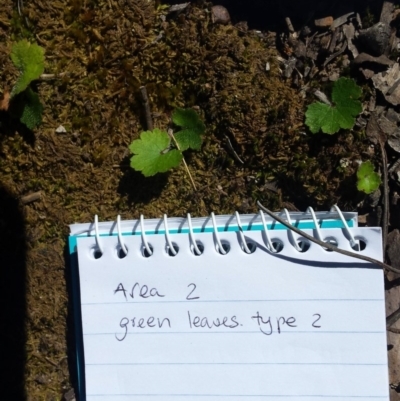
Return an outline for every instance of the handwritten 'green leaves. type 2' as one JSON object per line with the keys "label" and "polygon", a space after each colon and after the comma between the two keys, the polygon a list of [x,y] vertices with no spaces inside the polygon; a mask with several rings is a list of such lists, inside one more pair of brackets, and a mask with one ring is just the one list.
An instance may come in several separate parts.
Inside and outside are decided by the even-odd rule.
{"label": "handwritten 'green leaves. type 2'", "polygon": [[151,131],[142,132],[139,139],[133,141],[129,147],[130,151],[134,154],[131,159],[131,167],[137,171],[141,171],[145,177],[156,175],[154,174],[164,172],[179,165],[183,158],[182,152],[190,148],[194,150],[199,150],[202,143],[202,135],[205,130],[204,124],[194,110],[188,109],[176,109],[172,115],[172,122],[183,129],[174,134],[175,141],[164,131],[157,128]]}
{"label": "handwritten 'green leaves. type 2'", "polygon": [[335,82],[333,86],[332,95],[333,106],[318,102],[309,105],[306,114],[306,124],[312,133],[316,133],[320,131],[327,134],[333,134],[337,132],[341,129],[350,129],[354,126],[355,118],[362,110],[362,103],[358,100],[362,93],[361,88],[356,84],[354,80],[342,77]]}

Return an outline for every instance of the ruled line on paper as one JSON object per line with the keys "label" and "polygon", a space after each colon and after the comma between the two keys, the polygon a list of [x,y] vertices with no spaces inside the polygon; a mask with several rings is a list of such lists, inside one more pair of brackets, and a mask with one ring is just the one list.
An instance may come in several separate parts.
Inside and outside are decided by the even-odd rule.
{"label": "ruled line on paper", "polygon": [[223,363],[215,362],[210,363],[86,363],[86,366],[154,366],[165,365],[169,366],[184,365],[194,366],[201,365],[241,365],[248,365],[252,366],[263,365],[298,365],[305,366],[309,365],[328,366],[386,366],[386,363],[310,363],[304,362],[306,363],[272,362],[267,362],[245,363],[237,363],[221,362]]}
{"label": "ruled line on paper", "polygon": [[[208,331],[196,332],[192,331],[184,332],[130,332],[126,335],[160,335],[191,334],[260,334],[260,330],[256,331],[226,331],[214,332]],[[285,334],[378,334],[387,333],[384,331],[285,331],[281,330],[280,335]],[[114,331],[107,333],[83,333],[84,336],[103,335],[115,335]]]}
{"label": "ruled line on paper", "polygon": [[99,305],[130,304],[153,304],[182,303],[186,303],[190,304],[199,303],[240,303],[263,302],[383,302],[385,299],[320,299],[275,299],[253,300],[198,300],[166,301],[163,300],[161,301],[148,300],[144,301],[135,301],[107,302],[82,302],[81,305],[84,306]]}
{"label": "ruled line on paper", "polygon": [[273,397],[280,398],[318,398],[359,398],[378,399],[387,398],[386,395],[379,396],[367,395],[275,395],[259,394],[255,395],[243,394],[239,395],[229,394],[138,394],[127,393],[123,394],[87,394],[87,396],[96,397],[124,397],[128,396],[133,397],[238,397],[236,398],[245,397],[262,397],[269,398]]}

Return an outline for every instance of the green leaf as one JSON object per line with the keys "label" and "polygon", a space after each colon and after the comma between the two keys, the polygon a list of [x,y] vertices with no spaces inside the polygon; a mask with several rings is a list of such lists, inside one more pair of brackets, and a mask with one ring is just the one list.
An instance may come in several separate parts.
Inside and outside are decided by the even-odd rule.
{"label": "green leaf", "polygon": [[177,108],[174,112],[172,116],[172,121],[178,126],[183,128],[174,135],[177,142],[181,151],[191,148],[198,151],[201,147],[202,141],[201,135],[205,132],[205,125],[201,120],[199,116],[194,110],[190,109],[183,109]]}
{"label": "green leaf", "polygon": [[369,161],[368,161],[361,164],[357,172],[357,179],[358,177],[357,185],[357,189],[366,193],[369,194],[373,192],[378,189],[381,183],[381,179],[378,173],[375,172],[373,164]]}
{"label": "green leaf", "polygon": [[189,148],[196,150],[198,150],[201,148],[202,140],[201,136],[199,134],[192,130],[188,129],[185,129],[180,131],[175,134],[174,135],[177,142],[181,151],[187,150]]}
{"label": "green leaf", "polygon": [[362,104],[358,99],[362,92],[360,87],[351,79],[342,77],[334,83],[332,94],[332,99],[336,106],[331,106],[318,102],[309,105],[306,112],[306,124],[312,133],[318,133],[321,129],[323,133],[332,134],[338,132],[340,128],[349,129],[353,127],[355,122],[355,118],[362,110]]}
{"label": "green leaf", "polygon": [[156,173],[165,172],[174,167],[178,166],[183,157],[181,151],[174,149],[170,151],[171,140],[167,133],[156,128],[152,131],[146,131],[141,133],[140,139],[133,141],[129,147],[130,151],[135,154],[131,159],[131,167],[138,171],[141,171],[145,177],[156,175]]}
{"label": "green leaf", "polygon": [[173,111],[172,117],[172,121],[178,126],[184,128],[188,128],[196,130],[200,133],[204,133],[205,129],[205,125],[201,120],[198,114],[192,109],[184,109],[178,108]]}
{"label": "green leaf", "polygon": [[32,90],[33,89],[28,88],[24,94],[23,102],[23,106],[22,113],[20,117],[20,121],[25,124],[28,128],[32,130],[42,122],[42,118],[43,106],[40,101],[37,93]]}
{"label": "green leaf", "polygon": [[25,39],[14,44],[12,48],[11,57],[13,63],[19,70],[21,74],[11,92],[11,97],[12,97],[20,93],[26,89],[32,81],[38,79],[44,71],[44,49],[36,44],[31,44]]}

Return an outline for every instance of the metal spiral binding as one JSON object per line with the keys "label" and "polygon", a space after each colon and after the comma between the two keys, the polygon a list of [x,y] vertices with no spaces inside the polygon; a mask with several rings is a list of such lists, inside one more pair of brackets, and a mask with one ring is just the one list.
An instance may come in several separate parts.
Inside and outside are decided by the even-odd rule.
{"label": "metal spiral binding", "polygon": [[[260,208],[259,215],[263,227],[262,232],[264,242],[268,250],[272,253],[279,253],[281,248],[277,249],[276,245],[271,238],[267,223],[263,212]],[[341,211],[336,204],[330,210],[337,213],[344,227],[343,228],[353,250],[360,250],[360,242],[353,235]],[[210,216],[212,224],[216,251],[222,255],[226,255],[229,251],[221,240],[216,219],[213,211]],[[203,253],[203,246],[200,248],[198,243],[195,238],[191,216],[188,212],[186,219],[191,247],[192,252],[196,257]],[[236,221],[241,249],[246,253],[250,254],[254,252],[246,241],[245,234],[241,223],[240,214],[236,211],[234,214]],[[178,253],[178,249],[173,243],[168,225],[168,218],[166,214],[163,215],[163,222],[165,230],[165,236],[167,253],[171,256],[176,256]],[[315,213],[312,207],[308,207],[305,213],[310,215],[315,227],[315,236],[318,240],[332,243],[337,240],[334,238],[324,239],[320,226]],[[145,228],[144,216],[140,214],[140,230],[143,247],[146,257],[152,256],[154,250],[147,239]],[[94,233],[96,244],[95,248],[97,253],[96,259],[100,257],[104,252],[100,237],[99,224],[97,215],[94,216]],[[128,249],[123,239],[123,235],[121,227],[121,218],[118,214],[116,222],[119,251],[124,253],[121,258],[125,257],[128,253]],[[293,247],[299,252],[305,252],[307,249],[301,241],[296,240],[291,230],[289,230],[290,241]],[[291,226],[292,224],[290,214],[287,209],[283,209],[286,219]]]}
{"label": "metal spiral binding", "polygon": [[121,227],[120,215],[118,215],[117,218],[117,232],[119,245],[121,250],[124,252],[125,256],[128,254],[128,250],[124,242],[123,241]]}
{"label": "metal spiral binding", "polygon": [[95,229],[95,234],[96,246],[99,252],[102,254],[104,253],[103,250],[100,239],[98,223],[98,215],[95,215],[94,223]]}
{"label": "metal spiral binding", "polygon": [[147,253],[150,257],[153,253],[153,252],[147,241],[146,234],[145,235],[144,218],[142,214],[141,213],[140,217],[141,235],[142,241],[146,251],[147,251]]}
{"label": "metal spiral binding", "polygon": [[168,228],[168,221],[167,216],[165,213],[163,218],[165,230],[165,235],[168,246],[168,250],[172,255],[170,256],[176,256],[177,254],[177,252],[171,240]]}

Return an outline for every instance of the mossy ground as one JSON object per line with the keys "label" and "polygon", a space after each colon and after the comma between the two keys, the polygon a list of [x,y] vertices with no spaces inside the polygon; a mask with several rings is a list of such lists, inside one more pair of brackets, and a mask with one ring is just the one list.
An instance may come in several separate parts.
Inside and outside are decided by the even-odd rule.
{"label": "mossy ground", "polygon": [[[46,73],[66,73],[61,79],[37,83],[35,87],[45,108],[42,125],[32,133],[24,130],[3,111],[0,141],[0,218],[3,261],[0,267],[0,287],[6,310],[0,313],[11,332],[3,333],[0,346],[6,358],[14,357],[15,374],[6,374],[8,399],[56,400],[71,386],[73,337],[70,331],[68,280],[68,261],[65,254],[69,223],[92,221],[95,214],[102,220],[114,220],[119,213],[123,219],[163,216],[206,215],[210,213],[256,212],[255,201],[260,200],[272,208],[314,206],[321,209],[337,202],[344,208],[353,208],[357,199],[353,167],[342,169],[339,161],[344,158],[356,160],[367,147],[360,133],[346,133],[332,137],[306,135],[304,124],[305,101],[298,90],[293,89],[280,75],[273,36],[242,31],[230,25],[214,25],[211,20],[210,5],[205,3],[192,4],[183,13],[166,16],[165,8],[149,0],[103,0],[25,1],[24,11],[29,27],[17,15],[15,2],[4,0],[0,13],[0,92],[10,91],[17,74],[9,58],[12,42],[24,37],[36,40],[46,51]],[[195,107],[203,117],[207,130],[201,152],[189,154],[186,159],[199,190],[193,191],[183,167],[148,179],[130,169],[128,146],[146,127],[139,89],[144,84],[149,92],[155,127],[167,128],[173,107]],[[17,200],[22,196],[35,191],[41,191],[41,200],[22,206]],[[55,133],[59,124],[67,128],[67,133]]]}

